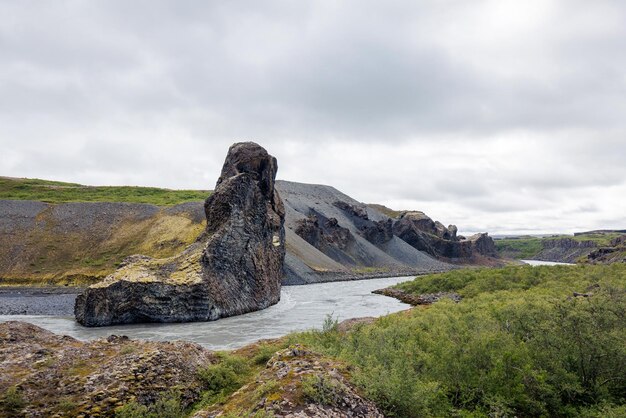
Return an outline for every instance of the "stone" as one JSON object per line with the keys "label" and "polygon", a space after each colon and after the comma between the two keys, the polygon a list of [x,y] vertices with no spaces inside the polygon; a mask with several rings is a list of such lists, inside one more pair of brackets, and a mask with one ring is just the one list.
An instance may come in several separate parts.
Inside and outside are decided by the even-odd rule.
{"label": "stone", "polygon": [[207,225],[205,230],[198,239],[180,254],[166,259],[154,259],[143,256],[134,256],[101,282],[90,287],[77,297],[74,310],[77,321],[86,326],[99,326],[145,322],[174,322],[207,321],[267,308],[279,301],[285,250],[284,209],[282,201],[274,186],[278,161],[263,148],[251,141],[231,145],[213,194],[207,198],[204,207]]}

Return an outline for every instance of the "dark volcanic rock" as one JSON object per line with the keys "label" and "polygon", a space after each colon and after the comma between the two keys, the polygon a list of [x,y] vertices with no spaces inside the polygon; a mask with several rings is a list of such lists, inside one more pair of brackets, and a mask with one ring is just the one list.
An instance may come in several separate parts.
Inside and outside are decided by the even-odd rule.
{"label": "dark volcanic rock", "polygon": [[492,238],[488,236],[488,233],[479,233],[472,236],[468,239],[471,244],[472,253],[481,255],[486,256],[497,257],[497,251],[494,242]]}
{"label": "dark volcanic rock", "polygon": [[152,405],[172,388],[179,389],[181,406],[185,409],[200,400],[205,385],[199,376],[199,370],[219,360],[215,354],[194,343],[180,341],[170,342],[143,341],[114,336],[87,342],[82,342],[68,336],[57,335],[29,323],[11,321],[0,323],[0,394],[4,394],[11,387],[16,387],[23,401],[18,410],[8,411],[0,406],[0,417],[109,417],[118,416],[115,409],[134,400],[145,405]]}
{"label": "dark volcanic rock", "polygon": [[332,204],[342,210],[353,223],[358,230],[360,235],[370,242],[375,245],[380,246],[390,241],[393,237],[393,221],[389,218],[384,220],[374,221],[369,218],[366,208],[340,201],[337,201]]}
{"label": "dark volcanic rock", "polygon": [[470,259],[477,256],[497,257],[495,245],[492,238],[486,233],[477,234],[467,239],[457,236],[457,228],[453,225],[447,228],[439,222],[435,222],[422,212],[405,212],[393,225],[393,233],[417,249],[433,256],[451,259]]}
{"label": "dark volcanic rock", "polygon": [[333,218],[326,218],[320,214],[311,214],[309,217],[296,221],[296,226],[295,233],[316,248],[334,260],[345,264],[352,265],[356,262],[349,254],[355,242],[355,238],[349,230],[339,225],[337,219]]}
{"label": "dark volcanic rock", "polygon": [[587,262],[594,264],[609,264],[617,262],[626,263],[626,235],[622,235],[611,240],[608,247],[603,247],[593,250],[587,257]]}
{"label": "dark volcanic rock", "polygon": [[276,159],[256,143],[235,143],[229,151],[214,192],[205,202],[206,229],[197,240],[180,255],[165,259],[153,259],[146,257],[134,257],[103,281],[89,288],[77,298],[75,308],[76,319],[83,325],[94,326],[141,322],[175,322],[212,320],[266,308],[280,300],[280,284],[285,253],[284,210],[282,202],[274,186],[277,164]]}

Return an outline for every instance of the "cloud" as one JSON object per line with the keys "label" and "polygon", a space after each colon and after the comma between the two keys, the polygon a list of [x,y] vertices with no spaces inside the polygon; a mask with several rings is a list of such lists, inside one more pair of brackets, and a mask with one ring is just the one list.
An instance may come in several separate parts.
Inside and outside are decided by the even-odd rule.
{"label": "cloud", "polygon": [[28,1],[6,1],[0,4],[0,169],[6,175],[50,178],[97,184],[133,184],[202,189],[213,187],[228,145],[237,140],[257,140],[279,158],[280,178],[331,184],[360,200],[425,210],[434,217],[473,231],[552,231],[596,228],[607,221],[625,223],[623,191],[626,172],[622,159],[626,152],[626,77],[622,74],[626,64],[626,6],[620,1],[495,0],[426,2],[322,1],[311,3],[281,1],[229,2],[109,1],[79,2],[67,0],[42,4]]}

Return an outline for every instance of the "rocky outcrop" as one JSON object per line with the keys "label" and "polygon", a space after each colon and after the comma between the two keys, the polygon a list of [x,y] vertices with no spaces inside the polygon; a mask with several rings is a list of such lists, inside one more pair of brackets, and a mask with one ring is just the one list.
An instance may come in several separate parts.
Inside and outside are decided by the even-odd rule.
{"label": "rocky outcrop", "polygon": [[400,238],[418,250],[423,251],[435,257],[455,260],[470,261],[478,256],[489,257],[497,257],[497,252],[492,238],[486,233],[479,233],[468,238],[457,236],[457,226],[451,225],[447,228],[439,222],[434,221],[422,212],[405,212],[393,223],[393,233]]}
{"label": "rocky outcrop", "polygon": [[306,218],[298,220],[296,223],[295,233],[311,245],[334,260],[343,264],[353,265],[357,262],[349,255],[355,242],[355,238],[349,230],[340,226],[336,218],[325,218],[322,214],[313,215]]}
{"label": "rocky outcrop", "polygon": [[254,417],[274,416],[288,418],[383,418],[384,416],[374,403],[364,398],[348,378],[350,371],[341,363],[309,350],[304,346],[297,344],[275,353],[266,364],[265,368],[255,377],[254,384],[245,385],[223,402],[223,406],[199,411],[194,414],[192,418],[208,418],[220,416]]}
{"label": "rocky outcrop", "polygon": [[622,263],[626,263],[626,235],[622,235],[611,240],[608,246],[602,247],[595,250],[588,254],[586,262],[593,264],[609,264],[618,262]]}
{"label": "rocky outcrop", "polygon": [[197,371],[219,360],[213,353],[194,343],[180,341],[170,342],[143,341],[113,336],[87,342],[83,342],[67,336],[56,335],[39,327],[23,322],[10,321],[0,324],[0,398],[12,388],[19,402],[13,402],[12,410],[0,404],[0,416],[31,417],[112,417],[121,406],[133,401],[149,405],[165,397],[172,388],[178,388],[180,405],[185,409],[200,400],[205,387]]}
{"label": "rocky outcrop", "polygon": [[542,247],[541,251],[531,258],[544,261],[571,263],[576,263],[580,258],[585,258],[598,247],[597,243],[592,240],[583,240],[566,237],[564,238],[550,238],[542,240]]}
{"label": "rocky outcrop", "polygon": [[85,326],[98,326],[142,322],[169,322],[206,321],[266,308],[279,300],[285,253],[284,210],[282,202],[274,186],[277,169],[277,160],[259,145],[248,142],[235,144],[230,148],[214,192],[205,202],[206,229],[195,242],[179,255],[164,259],[137,257],[124,264],[102,282],[92,286],[77,298],[75,308],[76,319]]}
{"label": "rocky outcrop", "polygon": [[498,256],[494,241],[487,233],[478,233],[468,238],[467,241],[469,241],[471,245],[471,250],[472,254],[479,254],[485,256],[494,257]]}
{"label": "rocky outcrop", "polygon": [[363,205],[359,206],[342,201],[337,201],[332,204],[343,211],[345,215],[349,218],[358,230],[360,235],[364,237],[369,242],[377,246],[381,246],[389,242],[393,237],[393,221],[390,219],[383,219],[376,221],[370,219],[367,211],[367,207]]}

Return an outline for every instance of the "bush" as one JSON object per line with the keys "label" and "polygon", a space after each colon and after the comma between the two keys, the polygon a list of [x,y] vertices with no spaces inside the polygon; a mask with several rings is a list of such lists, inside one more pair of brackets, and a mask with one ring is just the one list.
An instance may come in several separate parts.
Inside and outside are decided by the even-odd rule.
{"label": "bush", "polygon": [[184,409],[181,405],[180,393],[176,391],[165,393],[154,405],[147,406],[134,401],[127,404],[117,410],[115,416],[119,418],[182,418],[186,416]]}
{"label": "bush", "polygon": [[343,385],[339,382],[323,375],[314,374],[305,376],[302,381],[302,390],[303,394],[307,400],[318,404],[334,406],[338,404],[345,392]]}
{"label": "bush", "polygon": [[12,386],[7,389],[2,398],[2,405],[4,410],[8,412],[15,412],[20,410],[26,406],[26,403],[22,395],[19,390],[16,386]]}
{"label": "bush", "polygon": [[246,377],[250,371],[248,366],[244,359],[232,355],[222,354],[220,363],[210,365],[198,371],[198,376],[205,386],[206,390],[213,394],[225,393],[233,391],[240,387],[244,382]]}
{"label": "bush", "polygon": [[[310,332],[291,337],[327,354],[336,355],[353,366],[353,381],[389,416],[410,417],[433,416],[581,416],[607,411],[606,416],[618,416],[623,409],[626,386],[626,265],[571,267],[522,267],[487,270],[458,271],[420,278],[401,287],[422,293],[443,290],[456,290],[467,296],[461,303],[443,300],[424,309],[416,308],[409,314],[391,315],[380,319],[373,324],[360,327],[340,338],[330,338],[334,332]],[[593,293],[587,297],[573,297],[573,291]]]}

